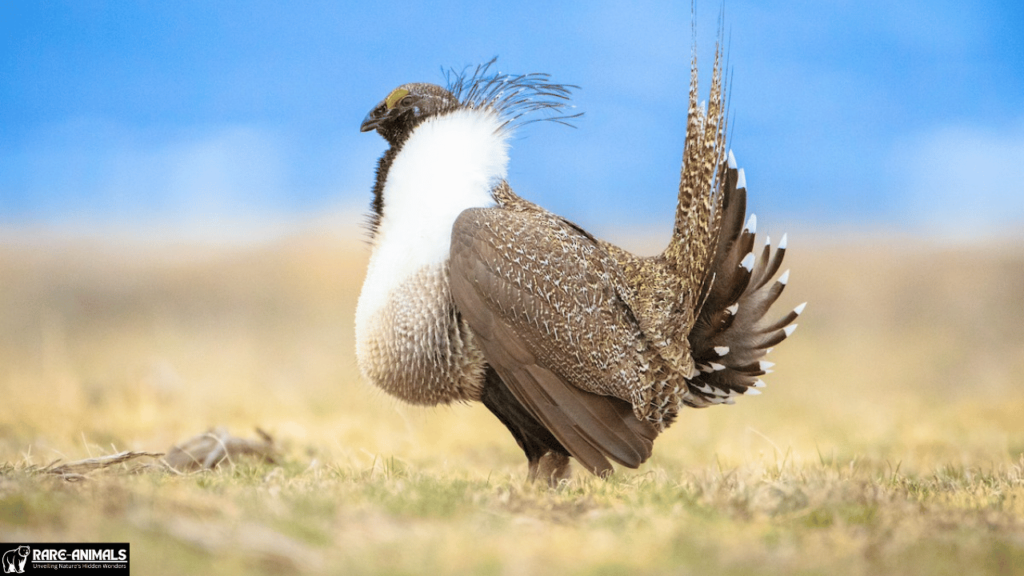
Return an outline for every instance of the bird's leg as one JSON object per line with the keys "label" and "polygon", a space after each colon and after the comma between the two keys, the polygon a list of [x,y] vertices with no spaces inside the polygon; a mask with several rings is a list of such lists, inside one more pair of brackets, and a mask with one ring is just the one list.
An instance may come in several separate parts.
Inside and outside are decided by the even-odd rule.
{"label": "bird's leg", "polygon": [[554,488],[558,487],[562,480],[569,480],[571,476],[571,464],[569,456],[552,450],[549,450],[537,459],[531,459],[529,463],[528,482],[532,483],[539,479],[546,479],[550,488]]}
{"label": "bird's leg", "polygon": [[550,487],[557,487],[561,480],[566,480],[571,476],[571,471],[568,453],[558,440],[519,403],[493,369],[488,369],[481,399],[484,404],[509,430],[528,459],[527,483],[531,484],[540,479],[546,479]]}
{"label": "bird's leg", "polygon": [[540,458],[529,460],[528,465],[527,484],[533,484],[536,480],[538,476],[539,470]]}

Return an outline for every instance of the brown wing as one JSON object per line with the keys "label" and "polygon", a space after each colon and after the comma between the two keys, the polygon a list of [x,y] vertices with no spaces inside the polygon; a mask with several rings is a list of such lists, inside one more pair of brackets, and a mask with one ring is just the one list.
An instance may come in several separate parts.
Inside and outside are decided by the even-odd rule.
{"label": "brown wing", "polygon": [[617,268],[591,238],[558,217],[542,212],[513,212],[496,208],[463,211],[453,227],[451,250],[451,289],[457,308],[473,330],[486,357],[515,396],[585,468],[599,475],[612,472],[608,459],[635,468],[650,456],[656,427],[635,417],[629,398],[640,387],[641,345],[639,330],[628,309],[615,294]]}

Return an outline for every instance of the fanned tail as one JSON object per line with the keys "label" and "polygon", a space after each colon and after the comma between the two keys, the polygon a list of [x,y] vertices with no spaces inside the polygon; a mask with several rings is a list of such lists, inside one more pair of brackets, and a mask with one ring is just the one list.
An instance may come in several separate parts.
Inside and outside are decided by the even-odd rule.
{"label": "fanned tail", "polygon": [[756,216],[751,215],[744,226],[746,203],[746,185],[743,170],[738,168],[731,151],[721,170],[724,184],[720,235],[707,280],[701,292],[703,303],[689,337],[692,355],[699,371],[688,383],[692,395],[687,404],[699,407],[722,403],[731,404],[734,396],[759,394],[764,382],[758,377],[770,371],[772,363],[762,360],[771,348],[789,336],[797,326],[793,323],[804,309],[806,302],[773,322],[765,318],[768,310],[781,294],[788,281],[788,269],[772,282],[780,268],[785,254],[787,239],[785,234],[774,252],[767,240],[759,255],[754,252]]}

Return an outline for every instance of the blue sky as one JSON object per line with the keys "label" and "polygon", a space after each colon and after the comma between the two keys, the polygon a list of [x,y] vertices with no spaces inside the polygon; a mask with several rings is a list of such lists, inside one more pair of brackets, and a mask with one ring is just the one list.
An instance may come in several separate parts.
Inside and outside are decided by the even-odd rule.
{"label": "blue sky", "polygon": [[[144,2],[75,0],[70,2],[6,1],[0,7],[0,226],[98,224],[217,226],[227,220],[291,219],[366,205],[383,139],[357,131],[364,114],[397,84],[416,80],[443,83],[442,68],[475,65],[497,55],[501,72],[549,72],[555,80],[580,85],[575,104],[584,113],[575,130],[544,123],[525,126],[514,139],[509,181],[520,194],[588,226],[671,226],[682,144],[691,39],[690,8],[687,2],[505,2],[246,2],[210,1]],[[1017,231],[1024,220],[1024,5],[1019,0],[964,3],[945,0],[790,2],[728,1],[725,25],[732,82],[732,147],[747,174],[752,206],[763,219],[819,229],[892,228],[957,236]],[[698,57],[707,71],[716,35],[719,3],[698,3]]]}

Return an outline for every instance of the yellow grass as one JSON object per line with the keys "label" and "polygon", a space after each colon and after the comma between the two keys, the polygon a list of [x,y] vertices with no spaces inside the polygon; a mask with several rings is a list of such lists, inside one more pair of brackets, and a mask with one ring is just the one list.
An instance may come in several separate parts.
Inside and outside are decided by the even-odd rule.
{"label": "yellow grass", "polygon": [[[771,354],[778,367],[763,395],[731,406],[689,411],[656,442],[654,458],[638,471],[621,469],[609,482],[578,475],[572,485],[555,492],[524,486],[525,459],[507,432],[481,405],[422,409],[401,405],[359,381],[353,355],[352,318],[368,250],[357,235],[312,232],[241,248],[71,240],[7,234],[0,249],[0,541],[130,541],[135,573],[456,573],[529,574],[541,573],[910,574],[1011,574],[1024,572],[1024,253],[1008,245],[953,247],[880,239],[852,243],[793,238],[787,260],[794,273],[781,307],[811,301],[794,337]],[[247,437],[257,425],[275,437],[284,455],[279,466],[247,462],[189,476],[125,465],[72,482],[38,472],[45,464],[131,450],[161,451],[216,424]]]}

